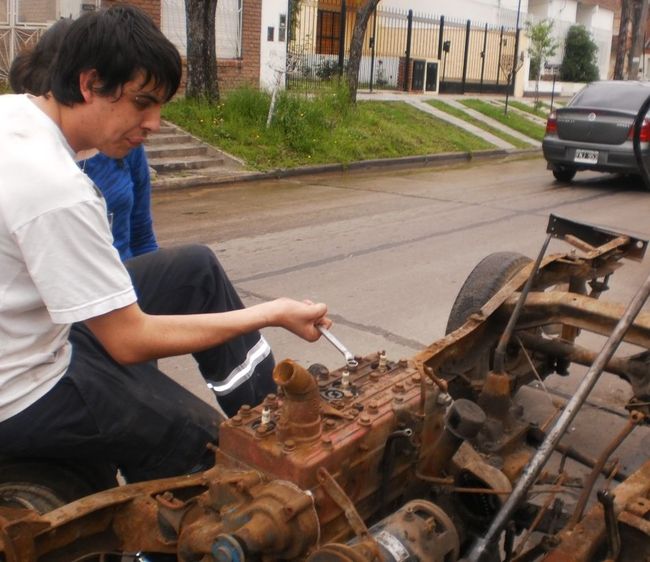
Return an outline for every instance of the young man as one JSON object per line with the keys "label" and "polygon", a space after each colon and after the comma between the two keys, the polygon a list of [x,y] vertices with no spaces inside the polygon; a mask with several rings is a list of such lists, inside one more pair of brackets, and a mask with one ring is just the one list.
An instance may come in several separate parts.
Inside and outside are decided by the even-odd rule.
{"label": "young man", "polygon": [[174,95],[181,77],[181,62],[178,52],[143,12],[123,6],[84,15],[72,24],[52,69],[52,91],[46,96],[8,95],[0,96],[0,267],[0,450],[4,455],[89,459],[120,467],[128,481],[171,476],[206,466],[206,443],[216,440],[219,420],[214,410],[159,372],[150,360],[178,354],[196,353],[204,373],[219,368],[218,345],[268,326],[280,326],[311,342],[319,338],[318,324],[329,325],[325,305],[282,298],[246,309],[212,313],[220,295],[204,294],[210,283],[184,288],[176,281],[177,264],[193,252],[192,260],[212,259],[203,247],[149,253],[126,271],[113,245],[102,196],[74,162],[74,153],[94,147],[112,158],[122,158],[160,126],[160,107]]}
{"label": "young man", "polygon": [[[186,301],[168,296],[188,291],[204,297],[203,305],[194,312],[222,312],[244,308],[242,301],[216,257],[208,248],[199,246],[186,249],[160,251],[169,255],[165,258],[160,255],[152,260],[132,259],[158,249],[150,206],[151,186],[144,146],[140,145],[130,150],[126,158],[111,158],[93,149],[94,156],[77,163],[103,195],[115,246],[129,271],[148,270],[147,293],[155,302],[140,300],[140,307],[155,313],[180,314],[188,312]],[[257,330],[232,339],[216,348],[194,355],[209,387],[215,394],[220,407],[228,416],[234,415],[242,404],[258,405],[268,393],[277,391],[271,375],[275,364],[269,344]],[[74,20],[61,18],[47,30],[32,49],[20,52],[12,63],[8,78],[14,93],[27,93],[39,96],[47,94],[51,89],[52,65]],[[152,270],[157,264],[164,269]]]}

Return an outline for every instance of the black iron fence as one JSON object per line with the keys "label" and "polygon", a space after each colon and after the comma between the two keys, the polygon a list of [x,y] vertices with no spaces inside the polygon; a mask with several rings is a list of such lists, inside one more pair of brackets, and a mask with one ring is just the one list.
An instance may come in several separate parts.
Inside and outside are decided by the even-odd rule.
{"label": "black iron fence", "polygon": [[[513,89],[512,71],[519,59],[519,34],[515,28],[456,20],[444,17],[390,9],[377,9],[370,19],[364,39],[359,75],[360,88],[450,93],[480,92],[491,93],[504,93]],[[286,80],[288,88],[308,88],[315,87],[344,72],[348,59],[351,39],[356,17],[356,8],[347,6],[345,0],[300,0],[291,11],[293,18],[288,49]]]}

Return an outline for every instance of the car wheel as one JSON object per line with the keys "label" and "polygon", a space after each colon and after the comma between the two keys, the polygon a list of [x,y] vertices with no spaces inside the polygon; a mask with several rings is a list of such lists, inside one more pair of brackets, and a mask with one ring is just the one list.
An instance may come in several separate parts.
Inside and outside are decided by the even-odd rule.
{"label": "car wheel", "polygon": [[556,180],[560,182],[570,182],[574,178],[576,174],[576,170],[573,168],[561,166],[553,167],[552,173]]}
{"label": "car wheel", "polygon": [[[489,255],[476,265],[467,278],[460,290],[453,304],[446,328],[446,335],[460,327],[506,284],[514,275],[531,262],[530,258],[514,252],[498,252]],[[490,331],[489,336],[481,341],[471,350],[459,357],[455,357],[441,367],[441,375],[449,381],[449,392],[455,399],[460,398],[477,399],[476,392],[492,367],[493,355],[500,334]],[[512,375],[516,388],[529,381],[532,370],[526,358],[517,345],[513,344],[509,345],[506,354],[506,370]],[[543,376],[549,372],[544,360],[533,359],[537,370]]]}

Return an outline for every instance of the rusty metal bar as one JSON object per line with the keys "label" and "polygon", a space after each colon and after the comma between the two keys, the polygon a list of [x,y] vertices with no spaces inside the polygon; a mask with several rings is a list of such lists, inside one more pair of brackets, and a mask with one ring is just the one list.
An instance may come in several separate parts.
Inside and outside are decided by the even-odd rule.
{"label": "rusty metal bar", "polygon": [[472,562],[480,562],[489,551],[490,546],[496,541],[512,514],[536,479],[549,458],[560,439],[576,415],[597,381],[605,366],[608,362],[650,294],[650,275],[645,281],[630,303],[599,354],[596,360],[584,377],[573,396],[538,450],[524,470],[512,493],[498,512],[486,534],[475,543],[467,559]]}
{"label": "rusty metal bar", "polygon": [[583,491],[577,503],[573,514],[566,527],[570,529],[576,525],[582,516],[589,497],[598,477],[607,460],[629,435],[639,423],[646,418],[639,412],[631,412],[628,420],[622,429],[607,446],[601,454],[591,472],[585,482]]}
{"label": "rusty metal bar", "polygon": [[511,315],[507,325],[499,340],[497,347],[494,353],[494,371],[498,373],[504,372],[505,362],[505,351],[518,320],[525,301],[532,287],[533,282],[541,264],[551,239],[552,235],[548,234],[535,262],[527,280],[518,298],[517,303]]}
{"label": "rusty metal bar", "polygon": [[[590,366],[596,359],[597,353],[589,349],[557,339],[550,340],[524,331],[516,335],[527,349],[567,359],[574,363],[586,366]],[[607,372],[618,375],[627,380],[631,378],[650,379],[650,366],[640,361],[629,358],[621,358],[613,357],[603,369]]]}
{"label": "rusty metal bar", "polygon": [[[599,301],[588,296],[558,291],[552,292],[534,292],[529,294],[517,326],[518,330],[539,326],[559,323],[566,324],[605,336],[609,335],[621,318],[625,310],[624,306],[617,303]],[[624,341],[646,348],[650,348],[650,312],[640,312],[624,336]],[[511,314],[517,304],[517,295],[511,295],[504,303],[498,313],[505,316]]]}

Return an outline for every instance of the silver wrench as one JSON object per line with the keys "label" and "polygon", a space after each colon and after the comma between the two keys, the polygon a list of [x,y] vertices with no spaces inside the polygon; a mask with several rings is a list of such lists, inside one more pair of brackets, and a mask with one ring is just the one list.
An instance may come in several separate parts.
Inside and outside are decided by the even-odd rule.
{"label": "silver wrench", "polygon": [[358,362],[350,351],[327,329],[322,326],[316,326],[321,333],[336,349],[342,353],[346,361],[347,368],[353,369],[358,366]]}

